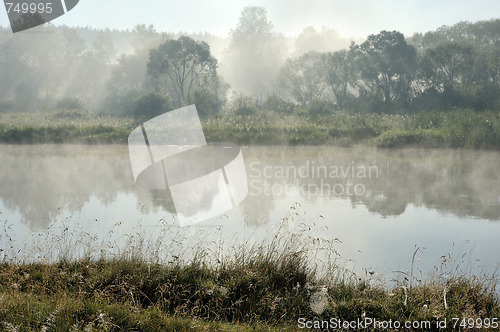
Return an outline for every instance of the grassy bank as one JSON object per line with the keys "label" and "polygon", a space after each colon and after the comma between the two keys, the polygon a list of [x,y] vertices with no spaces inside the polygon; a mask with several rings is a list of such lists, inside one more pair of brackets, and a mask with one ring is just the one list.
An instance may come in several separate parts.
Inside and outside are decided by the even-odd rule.
{"label": "grassy bank", "polygon": [[86,143],[90,144],[99,143],[126,143],[128,135],[135,126],[135,122],[130,118],[102,117],[88,112],[76,111],[66,111],[62,111],[30,113],[8,113],[0,114],[0,143],[7,144],[28,144],[51,143]]}
{"label": "grassy bank", "polygon": [[403,282],[396,287],[388,288],[355,278],[319,277],[309,268],[303,251],[295,250],[280,252],[262,249],[237,255],[215,265],[208,265],[201,260],[180,264],[158,265],[136,260],[120,260],[63,262],[51,265],[39,264],[4,264],[0,266],[0,326],[5,331],[145,331],[173,330],[188,331],[265,331],[296,330],[300,319],[320,321],[332,318],[351,321],[364,317],[385,321],[427,321],[434,325],[438,320],[452,322],[452,318],[480,319],[500,317],[500,303],[493,283],[470,276],[458,275],[444,279],[437,276],[425,282]]}
{"label": "grassy bank", "polygon": [[[374,114],[350,114],[339,112],[319,117],[310,117],[295,115],[281,115],[271,112],[263,112],[250,116],[225,116],[215,119],[207,119],[202,122],[207,141],[228,141],[242,145],[278,145],[282,144],[299,145],[345,145],[361,143],[387,148],[417,145],[427,147],[500,149],[500,113],[456,109],[449,112],[424,112],[406,115]],[[15,144],[57,143],[126,143],[129,133],[142,121],[130,118],[101,117],[84,112],[72,111],[53,112],[29,114],[20,113],[12,114],[0,114],[0,143]]]}

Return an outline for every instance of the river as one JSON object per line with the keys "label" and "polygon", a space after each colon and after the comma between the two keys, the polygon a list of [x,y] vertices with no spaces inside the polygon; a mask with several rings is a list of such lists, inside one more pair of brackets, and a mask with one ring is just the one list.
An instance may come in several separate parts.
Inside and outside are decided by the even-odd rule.
{"label": "river", "polygon": [[480,275],[494,275],[500,262],[500,156],[499,152],[443,149],[399,149],[385,150],[360,146],[350,147],[317,146],[313,147],[242,147],[249,193],[243,203],[224,214],[189,227],[180,227],[173,204],[162,191],[152,191],[138,188],[134,182],[127,147],[121,145],[83,146],[77,145],[45,145],[19,146],[1,145],[0,150],[0,247],[3,261],[32,261],[53,262],[62,259],[77,259],[86,256],[112,258],[138,256],[149,261],[166,263],[204,253],[208,259],[232,253],[242,246],[249,247],[272,242],[278,245],[302,245],[308,250],[312,264],[319,268],[338,266],[338,273],[386,281],[405,277],[420,280],[435,275],[470,273]]}

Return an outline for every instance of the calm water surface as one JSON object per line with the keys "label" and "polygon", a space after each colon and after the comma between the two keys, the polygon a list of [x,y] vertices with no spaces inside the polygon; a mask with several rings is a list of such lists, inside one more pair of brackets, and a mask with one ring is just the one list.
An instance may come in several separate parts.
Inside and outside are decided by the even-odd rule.
{"label": "calm water surface", "polygon": [[315,265],[320,267],[336,263],[359,276],[389,280],[412,272],[418,278],[425,278],[429,273],[454,270],[479,274],[494,274],[500,261],[500,153],[485,151],[435,150],[420,149],[380,150],[363,147],[243,147],[249,187],[249,194],[243,204],[223,215],[189,227],[179,228],[173,205],[163,192],[138,189],[134,183],[126,146],[78,146],[70,145],[0,146],[0,221],[3,228],[0,232],[0,247],[3,260],[53,261],[66,257],[75,258],[87,255],[95,257],[121,257],[135,253],[154,261],[169,262],[204,250],[210,258],[229,253],[240,245],[251,246],[267,241],[282,244],[290,240],[306,244]]}

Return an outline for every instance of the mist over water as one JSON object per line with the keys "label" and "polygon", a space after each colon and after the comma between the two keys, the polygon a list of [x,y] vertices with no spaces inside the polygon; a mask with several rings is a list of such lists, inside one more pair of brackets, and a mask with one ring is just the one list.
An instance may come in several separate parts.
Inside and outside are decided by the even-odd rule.
{"label": "mist over water", "polygon": [[494,170],[500,161],[499,152],[423,149],[377,150],[361,147],[243,147],[250,193],[241,205],[225,214],[190,227],[179,228],[172,202],[160,191],[150,191],[137,188],[132,176],[127,148],[123,146],[79,146],[69,145],[13,146],[0,146],[0,184],[0,221],[3,226],[0,246],[5,252],[17,253],[16,258],[28,260],[58,259],[64,254],[82,255],[86,249],[96,257],[104,253],[110,256],[117,255],[132,244],[143,243],[142,249],[152,254],[163,248],[168,251],[166,261],[181,253],[192,252],[194,248],[232,247],[242,244],[257,244],[278,234],[282,238],[300,233],[303,239],[329,241],[338,253],[338,259],[358,273],[369,270],[391,277],[396,270],[407,270],[413,253],[418,247],[418,267],[424,274],[438,264],[442,255],[470,254],[470,267],[493,273],[500,260],[500,247],[496,235],[500,230],[500,179]]}

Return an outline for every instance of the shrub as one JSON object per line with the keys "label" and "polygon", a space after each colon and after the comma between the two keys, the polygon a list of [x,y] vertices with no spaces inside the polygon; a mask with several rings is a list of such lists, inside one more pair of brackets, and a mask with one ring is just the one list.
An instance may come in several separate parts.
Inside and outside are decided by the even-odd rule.
{"label": "shrub", "polygon": [[418,129],[413,131],[405,130],[389,130],[378,136],[375,140],[376,145],[380,147],[389,148],[417,145],[425,147],[436,147],[443,146],[445,142],[445,138],[441,131],[434,129]]}
{"label": "shrub", "polygon": [[279,96],[275,95],[269,95],[263,104],[263,108],[267,110],[268,111],[273,111],[279,114],[291,114],[295,112],[295,105]]}
{"label": "shrub", "polygon": [[80,98],[76,97],[67,97],[62,99],[57,102],[57,109],[62,110],[82,110],[86,108],[85,102]]}
{"label": "shrub", "polygon": [[203,118],[215,117],[219,114],[221,109],[224,105],[224,101],[215,94],[209,91],[205,90],[197,90],[194,94],[190,103],[195,103],[199,116]]}
{"label": "shrub", "polygon": [[156,92],[151,92],[140,96],[134,99],[130,112],[130,115],[139,118],[145,118],[149,119],[159,115],[171,109],[171,102],[170,98],[164,96]]}
{"label": "shrub", "polygon": [[257,113],[258,109],[258,108],[254,99],[254,98],[248,96],[238,95],[240,96],[235,97],[232,102],[232,109],[236,115],[253,115]]}
{"label": "shrub", "polygon": [[320,116],[324,116],[332,113],[334,106],[332,102],[325,100],[312,100],[307,104],[307,108],[311,116],[319,117]]}

